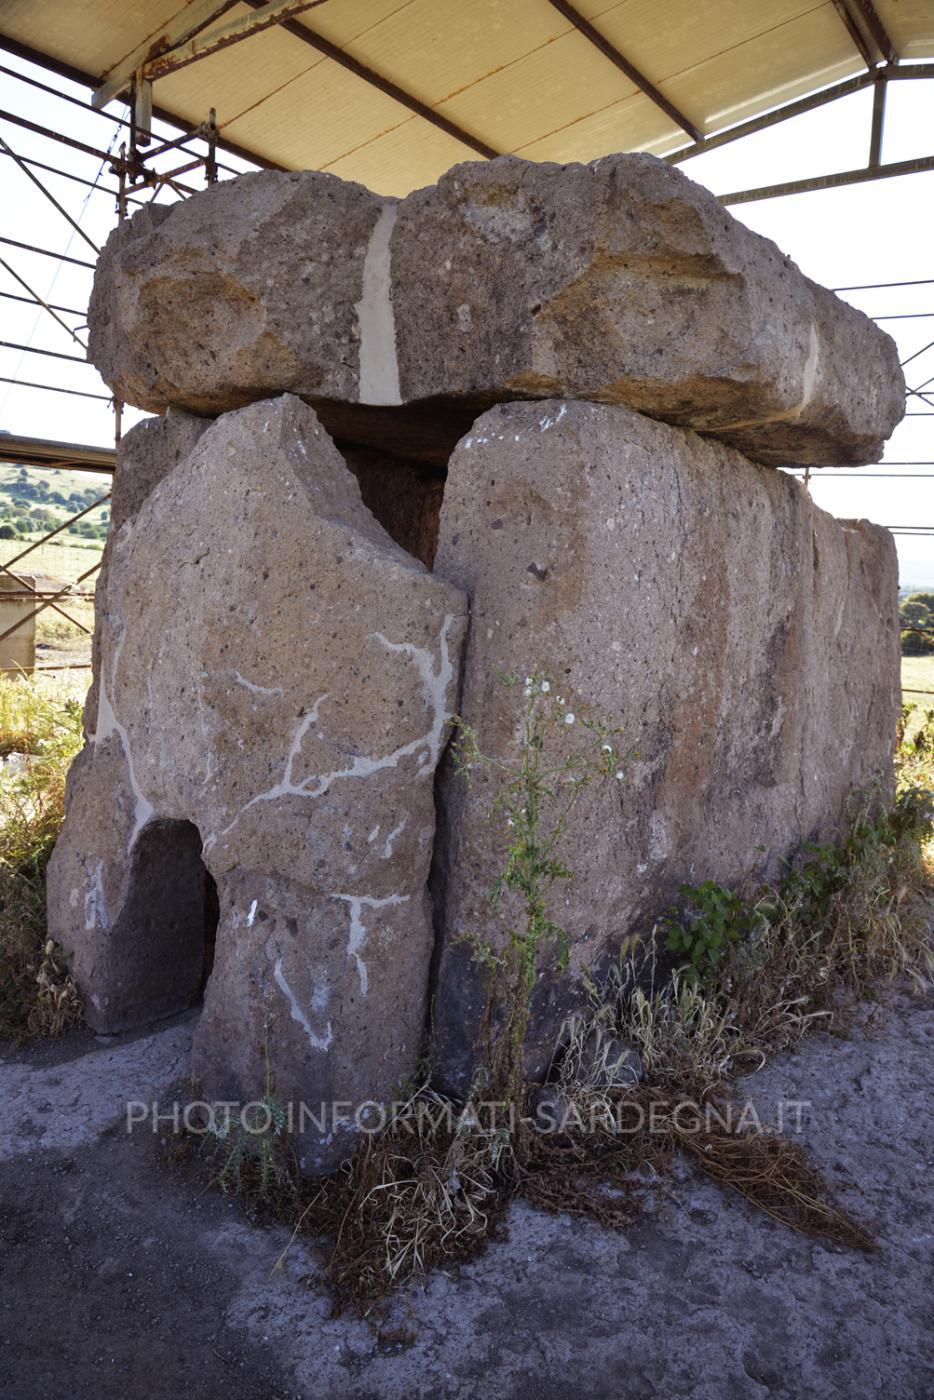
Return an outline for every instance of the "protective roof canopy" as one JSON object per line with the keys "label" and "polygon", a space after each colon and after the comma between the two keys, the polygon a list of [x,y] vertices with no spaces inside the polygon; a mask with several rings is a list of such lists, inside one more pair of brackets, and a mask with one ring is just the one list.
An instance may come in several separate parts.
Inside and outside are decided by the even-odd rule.
{"label": "protective roof canopy", "polygon": [[[330,0],[299,16],[157,79],[156,105],[195,126],[214,108],[223,137],[267,161],[291,168],[321,168],[388,194],[400,195],[429,183],[457,161],[477,158],[477,147],[453,135],[340,61],[335,49],[452,124],[484,148],[537,160],[584,161],[621,149],[667,154],[690,141],[684,130],[577,26],[557,0]],[[867,69],[851,28],[862,0],[750,0],[576,0],[574,10],[705,136]],[[194,0],[4,0],[0,21],[5,36],[100,79],[144,42],[181,18]],[[934,56],[934,4],[929,0],[874,0],[874,8],[900,60]],[[255,10],[256,5],[234,4],[224,22]],[[323,40],[327,54],[302,37],[302,30]]]}

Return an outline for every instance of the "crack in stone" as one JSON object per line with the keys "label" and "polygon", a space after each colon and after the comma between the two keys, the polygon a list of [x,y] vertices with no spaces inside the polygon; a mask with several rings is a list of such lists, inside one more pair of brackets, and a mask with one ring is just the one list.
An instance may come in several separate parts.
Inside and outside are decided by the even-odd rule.
{"label": "crack in stone", "polygon": [[425,749],[416,777],[434,769],[440,756],[444,731],[450,717],[444,700],[455,672],[448,648],[448,633],[455,620],[455,614],[447,614],[439,638],[439,657],[437,662],[428,649],[390,641],[380,633],[369,634],[388,650],[408,655],[414,660],[432,718],[431,726],[427,732],[388,754],[377,758],[358,756],[349,767],[321,775],[310,775],[297,783],[293,777],[293,769],[308,730],[318,722],[318,711],[329,694],[321,695],[298,725],[287,756],[282,779],[264,792],[254,795],[219,833],[211,835],[205,843],[205,852],[229,834],[248,810],[259,803],[290,796],[314,799],[324,795],[337,780],[367,778],[379,772],[396,768],[401,760]]}

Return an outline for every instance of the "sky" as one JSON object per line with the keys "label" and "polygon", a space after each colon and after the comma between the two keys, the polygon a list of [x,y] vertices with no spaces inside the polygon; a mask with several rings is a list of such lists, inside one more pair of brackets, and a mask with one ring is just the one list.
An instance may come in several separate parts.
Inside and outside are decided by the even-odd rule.
{"label": "sky", "polygon": [[[733,206],[733,215],[778,244],[809,276],[831,288],[929,279],[929,284],[844,292],[846,299],[876,318],[897,343],[910,387],[918,387],[934,374],[934,312],[934,171],[929,173]],[[872,98],[868,90],[681,164],[682,171],[719,194],[865,165],[867,156]],[[887,443],[882,468],[815,474],[810,487],[817,503],[840,518],[866,518],[891,527],[934,526],[934,474],[934,403],[909,399],[909,414]],[[113,445],[113,421],[105,386],[89,365],[0,347],[0,377],[55,384],[103,396],[101,401],[0,383],[0,430],[73,442]],[[0,120],[0,139],[18,153],[92,180],[101,172],[100,187],[93,192],[67,178],[35,171],[96,247],[102,246],[115,221],[114,179],[96,159]],[[0,236],[55,250],[81,262],[94,263],[95,250],[69,225],[0,146]],[[62,263],[0,242],[0,291],[27,295],[8,269],[13,269],[44,299],[75,310],[61,317],[80,337],[92,276],[91,267]],[[111,121],[29,86],[6,72],[0,72],[0,106],[105,151],[120,131]],[[889,83],[883,162],[934,153],[934,80]],[[80,346],[42,310],[0,298],[0,340],[84,358]],[[934,586],[934,536],[896,536],[902,585]],[[0,51],[1,66],[86,101],[87,90]],[[247,166],[222,154],[222,161],[237,170]],[[127,410],[124,428],[144,415]],[[121,103],[107,109],[123,116]],[[177,132],[162,127],[166,139]]]}

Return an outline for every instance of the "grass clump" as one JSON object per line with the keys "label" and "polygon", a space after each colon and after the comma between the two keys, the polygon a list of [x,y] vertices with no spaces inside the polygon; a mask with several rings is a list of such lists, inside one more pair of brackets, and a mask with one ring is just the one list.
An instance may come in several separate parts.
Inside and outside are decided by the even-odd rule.
{"label": "grass clump", "polygon": [[0,678],[0,755],[4,760],[0,775],[0,1035],[18,1040],[37,1035],[57,1035],[80,1018],[80,1001],[60,948],[47,938],[45,881],[46,867],[63,820],[66,771],[82,743],[81,722],[83,695],[88,680],[47,676]]}

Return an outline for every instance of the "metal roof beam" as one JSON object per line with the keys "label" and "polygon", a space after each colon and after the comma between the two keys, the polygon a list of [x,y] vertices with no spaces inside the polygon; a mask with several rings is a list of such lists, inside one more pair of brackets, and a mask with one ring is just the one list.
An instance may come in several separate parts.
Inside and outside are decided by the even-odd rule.
{"label": "metal roof beam", "polygon": [[663,158],[670,164],[677,164],[707,151],[712,150],[814,110],[829,103],[863,90],[874,83],[874,74],[866,71],[822,91],[793,101],[771,111],[752,118],[722,132],[707,137],[703,142],[679,149]]}
{"label": "metal roof beam", "polygon": [[883,57],[888,63],[897,64],[899,60],[899,56],[886,29],[880,18],[872,0],[852,0],[853,6],[859,13],[868,31]]}
{"label": "metal roof beam", "polygon": [[179,18],[178,26],[169,26],[155,38],[147,41],[109,71],[92,97],[92,106],[97,110],[125,91],[134,81],[149,82],[273,26],[299,13],[322,5],[327,0],[264,0],[254,14],[243,16],[214,28],[206,28],[210,21],[231,7],[216,0],[203,0],[198,4],[187,7]]}
{"label": "metal roof beam", "polygon": [[[403,89],[357,60],[345,51],[305,25],[294,20],[286,20],[281,24],[281,28],[307,44],[331,60],[458,141],[486,158],[495,158],[500,152],[454,123]],[[255,11],[264,0],[243,0]]]}
{"label": "metal roof beam", "polygon": [[116,454],[114,449],[2,433],[0,437],[0,461],[38,465],[45,463],[60,467],[65,466],[105,472],[113,472]]}
{"label": "metal roof beam", "polygon": [[934,78],[934,63],[918,63],[910,65],[889,65],[864,72],[818,92],[796,100],[713,135],[709,135],[700,143],[682,148],[664,157],[668,163],[677,164],[707,151],[712,150],[814,110],[829,103],[863,90],[879,81],[902,80],[926,80]]}
{"label": "metal roof beam", "polygon": [[859,52],[867,68],[870,69],[874,67],[877,61],[870,47],[853,17],[846,0],[831,0],[838,15],[845,27],[852,41]]}
{"label": "metal roof beam", "polygon": [[[91,75],[85,71],[24,44],[0,32],[0,49],[12,54],[45,70],[93,90],[99,86],[101,79]],[[218,148],[229,154],[265,169],[284,170],[288,168],[228,139],[218,138]],[[180,130],[189,130],[190,122],[167,109],[154,105],[152,111],[155,118]],[[123,125],[130,125],[121,119],[113,118]],[[66,94],[59,94],[69,100]]]}
{"label": "metal roof beam", "polygon": [[882,179],[914,174],[934,170],[934,154],[899,162],[839,172],[717,196],[722,204],[731,205],[813,191],[818,191]]}
{"label": "metal roof beam", "polygon": [[91,100],[92,107],[97,111],[129,87],[136,73],[148,59],[193,37],[214,19],[230,8],[230,0],[202,0],[188,6],[176,28],[170,25],[155,39],[149,37],[106,73]]}
{"label": "metal roof beam", "polygon": [[703,132],[673,104],[583,16],[565,0],[549,0],[550,4],[611,62],[618,68],[658,107],[678,126],[688,134],[696,144],[704,141]]}

